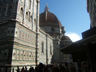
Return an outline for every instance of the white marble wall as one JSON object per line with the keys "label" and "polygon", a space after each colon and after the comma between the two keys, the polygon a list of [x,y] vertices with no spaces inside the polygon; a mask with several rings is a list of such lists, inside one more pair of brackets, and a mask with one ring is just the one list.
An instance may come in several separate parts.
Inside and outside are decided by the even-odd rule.
{"label": "white marble wall", "polygon": [[25,27],[22,25],[17,23],[15,28],[14,37],[14,42],[12,56],[12,65],[35,65],[35,58],[36,54],[35,56],[36,41],[36,33],[35,32],[31,30],[26,27]]}
{"label": "white marble wall", "polygon": [[28,28],[34,31],[36,31],[36,15],[37,11],[36,13],[37,5],[37,4],[36,0],[19,0],[17,10],[17,15],[16,19],[23,25]]}
{"label": "white marble wall", "polygon": [[[40,34],[39,34],[39,62],[45,63],[44,64],[47,64],[47,63],[50,64],[53,53],[53,40],[52,37],[49,36],[48,34],[45,33],[44,31],[40,30]],[[43,44],[44,45],[44,51],[42,52],[42,42],[45,43]],[[50,52],[50,51],[52,51]],[[48,58],[46,59],[46,58]],[[51,50],[50,50],[51,49]],[[48,60],[47,59],[48,59]],[[47,61],[46,61],[47,60]]]}

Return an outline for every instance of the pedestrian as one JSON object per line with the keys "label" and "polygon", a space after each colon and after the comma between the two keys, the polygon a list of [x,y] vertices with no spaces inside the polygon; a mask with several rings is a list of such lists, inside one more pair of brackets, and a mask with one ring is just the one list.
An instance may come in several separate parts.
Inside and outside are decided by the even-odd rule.
{"label": "pedestrian", "polygon": [[24,72],[24,67],[22,67],[21,72]]}
{"label": "pedestrian", "polygon": [[17,72],[20,72],[20,69],[18,65],[17,68]]}
{"label": "pedestrian", "polygon": [[44,64],[40,63],[35,69],[35,72],[44,72],[44,68],[45,68]]}
{"label": "pedestrian", "polygon": [[32,66],[29,68],[29,72],[35,72],[33,67]]}
{"label": "pedestrian", "polygon": [[26,65],[24,71],[24,72],[28,72]]}

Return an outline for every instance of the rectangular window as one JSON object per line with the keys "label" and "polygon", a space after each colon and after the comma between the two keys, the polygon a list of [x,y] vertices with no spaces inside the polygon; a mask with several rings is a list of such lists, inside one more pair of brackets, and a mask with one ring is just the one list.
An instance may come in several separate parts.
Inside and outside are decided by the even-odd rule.
{"label": "rectangular window", "polygon": [[50,46],[50,55],[52,55],[52,46]]}
{"label": "rectangular window", "polygon": [[41,52],[44,53],[44,42],[42,42],[41,47],[42,47]]}
{"label": "rectangular window", "polygon": [[7,16],[8,9],[8,5],[7,3],[5,10],[5,16]]}

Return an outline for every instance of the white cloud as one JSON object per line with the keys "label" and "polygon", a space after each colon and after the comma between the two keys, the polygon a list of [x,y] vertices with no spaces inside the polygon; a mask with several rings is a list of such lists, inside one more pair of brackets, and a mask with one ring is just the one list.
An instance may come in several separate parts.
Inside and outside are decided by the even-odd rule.
{"label": "white cloud", "polygon": [[81,37],[76,33],[69,32],[69,33],[64,34],[69,37],[73,42],[75,42],[81,39]]}

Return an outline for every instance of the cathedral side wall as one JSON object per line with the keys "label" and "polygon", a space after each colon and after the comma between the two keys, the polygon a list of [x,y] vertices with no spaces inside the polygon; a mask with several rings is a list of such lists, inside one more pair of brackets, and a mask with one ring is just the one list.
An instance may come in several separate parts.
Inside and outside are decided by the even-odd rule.
{"label": "cathedral side wall", "polygon": [[35,32],[34,32],[27,28],[17,22],[16,24],[15,31],[15,35],[14,33],[15,37],[14,40],[14,44],[12,58],[12,65],[35,65],[35,50],[36,46],[35,48],[36,40],[36,36]]}
{"label": "cathedral side wall", "polygon": [[[39,62],[44,63],[44,64],[47,64],[47,63],[50,64],[51,61],[50,60],[52,56],[52,53],[53,53],[53,40],[52,37],[49,36],[48,34],[45,33],[44,31],[40,30],[40,34],[39,34]],[[51,50],[50,50],[51,47]],[[51,52],[50,52],[51,51]]]}
{"label": "cathedral side wall", "polygon": [[48,36],[48,63],[49,65],[52,61],[50,60],[52,60],[53,52],[53,39]]}

